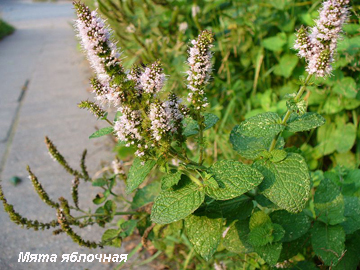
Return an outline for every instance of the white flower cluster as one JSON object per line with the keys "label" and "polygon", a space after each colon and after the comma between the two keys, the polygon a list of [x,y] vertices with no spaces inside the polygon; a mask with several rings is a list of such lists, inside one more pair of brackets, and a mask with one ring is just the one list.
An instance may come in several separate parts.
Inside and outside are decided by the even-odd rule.
{"label": "white flower cluster", "polygon": [[115,92],[115,86],[111,86],[111,77],[106,70],[121,65],[119,60],[120,54],[115,44],[111,39],[111,32],[103,19],[98,15],[96,11],[91,12],[89,8],[79,3],[75,3],[78,19],[74,22],[83,48],[86,52],[89,61],[96,74],[97,79],[100,84],[104,88],[103,92],[107,94],[106,98],[100,96],[99,98],[102,102],[107,101],[113,101],[118,104],[117,96],[115,94],[109,95],[111,92]]}
{"label": "white flower cluster", "polygon": [[94,93],[96,94],[95,99],[102,105],[109,104],[107,105],[112,104],[117,108],[120,104],[120,98],[122,95],[122,93],[114,91],[114,88],[110,86],[108,82],[103,83],[96,79],[93,79],[91,83],[93,90]]}
{"label": "white flower cluster", "polygon": [[124,162],[116,158],[116,159],[112,161],[111,166],[112,164],[112,168],[114,172],[114,174],[125,174],[124,167]]}
{"label": "white flower cluster", "polygon": [[150,66],[151,67],[146,67],[144,71],[140,76],[139,79],[139,83],[142,91],[146,93],[153,94],[155,94],[161,91],[164,84],[165,79],[165,75],[162,71],[161,64],[157,61]]}
{"label": "white flower cluster", "polygon": [[118,120],[114,122],[114,129],[119,140],[127,143],[126,146],[134,145],[135,143],[140,141],[143,139],[140,133],[141,123],[141,112],[132,109],[126,106],[123,106],[118,109],[122,114],[118,119]]}
{"label": "white flower cluster", "polygon": [[164,135],[171,133],[176,133],[179,129],[181,122],[184,117],[180,107],[181,99],[177,98],[176,95],[172,94],[167,101],[163,102],[164,103],[156,102],[152,103],[150,107],[149,116],[151,123],[151,128],[153,138],[157,141],[159,141],[164,138]]}
{"label": "white flower cluster", "polygon": [[307,72],[310,74],[315,74],[319,77],[323,77],[330,74],[332,70],[331,64],[334,60],[333,59],[340,34],[342,30],[342,26],[345,22],[347,20],[349,11],[347,5],[349,4],[349,0],[326,0],[319,11],[319,18],[315,21],[316,25],[310,29],[310,34],[302,27],[298,32],[297,39],[294,46],[295,49],[299,50],[299,56],[304,58],[308,61]]}
{"label": "white flower cluster", "polygon": [[204,92],[204,88],[209,81],[212,68],[211,60],[212,56],[210,49],[212,46],[213,36],[209,31],[204,31],[198,36],[197,40],[192,40],[191,43],[194,47],[190,47],[189,52],[188,64],[190,68],[187,72],[188,77],[187,78],[188,83],[187,88],[192,91],[188,95],[187,99],[198,111],[207,106],[208,106],[207,99]]}

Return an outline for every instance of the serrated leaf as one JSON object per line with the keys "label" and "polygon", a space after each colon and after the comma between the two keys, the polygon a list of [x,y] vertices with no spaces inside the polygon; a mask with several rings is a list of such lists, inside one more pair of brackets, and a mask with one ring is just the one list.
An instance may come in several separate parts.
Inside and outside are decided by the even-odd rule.
{"label": "serrated leaf", "polygon": [[164,176],[161,180],[161,189],[166,189],[170,188],[175,185],[180,181],[182,173],[178,171],[174,172],[176,173],[170,173]]}
{"label": "serrated leaf", "polygon": [[318,114],[313,112],[309,112],[302,115],[303,116],[293,117],[295,118],[289,120],[285,129],[291,132],[300,132],[310,130],[316,128],[325,124],[325,118]]}
{"label": "serrated leaf", "polygon": [[265,212],[261,211],[254,212],[250,219],[249,226],[250,230],[252,230],[257,227],[261,226],[267,223],[271,223],[271,219],[270,218]]}
{"label": "serrated leaf", "polygon": [[154,201],[155,197],[157,196],[160,191],[160,183],[158,182],[152,182],[143,188],[137,190],[133,198],[133,200],[131,204],[132,209],[136,209],[141,207],[149,203]]}
{"label": "serrated leaf", "polygon": [[121,239],[119,236],[119,231],[115,229],[109,229],[105,231],[102,236],[102,242],[105,242],[105,245],[117,247],[121,247]]}
{"label": "serrated leaf", "polygon": [[345,207],[344,215],[345,217],[345,221],[341,224],[343,227],[346,234],[351,234],[358,230],[360,230],[360,199],[357,197],[344,197]]}
{"label": "serrated leaf", "polygon": [[205,196],[204,191],[190,180],[186,179],[185,183],[181,183],[173,189],[163,190],[155,200],[152,210],[151,215],[151,220],[156,223],[161,224],[166,224],[174,222],[182,219],[186,217],[195,211],[203,203]]}
{"label": "serrated leaf", "polygon": [[205,260],[209,260],[215,252],[220,242],[222,234],[222,218],[213,219],[206,216],[198,216],[192,214],[185,219],[185,226],[186,234],[189,240],[192,244],[196,252],[202,256]]}
{"label": "serrated leaf", "polygon": [[[199,132],[199,128],[198,123],[194,120],[190,118],[185,118],[183,121],[184,130],[183,131],[183,135],[187,137],[194,135],[195,135]],[[207,130],[214,126],[217,123],[219,119],[216,115],[209,113],[205,113],[204,116],[204,120],[205,126],[204,130]]]}
{"label": "serrated leaf", "polygon": [[307,105],[305,100],[301,99],[301,100],[297,102],[296,103],[292,97],[291,99],[287,100],[286,104],[288,109],[292,112],[300,116],[306,113]]}
{"label": "serrated leaf", "polygon": [[272,266],[274,266],[277,262],[280,256],[282,248],[282,243],[277,242],[277,243],[270,244],[263,246],[259,246],[254,248],[255,252],[264,260],[269,264]]}
{"label": "serrated leaf", "polygon": [[310,177],[307,165],[304,159],[301,155],[294,153],[288,153],[288,156],[282,161],[277,163],[273,163],[269,161],[261,160],[254,162],[253,166],[264,175],[264,179],[259,188],[262,193],[271,201],[283,209],[295,213],[300,211],[304,208],[309,196],[310,188]]}
{"label": "serrated leaf", "polygon": [[289,242],[295,240],[299,238],[307,232],[310,228],[311,223],[309,219],[305,213],[301,212],[297,214],[293,214],[288,212],[284,210],[281,210],[273,212],[270,215],[271,220],[275,223],[280,225],[284,228],[285,232],[284,236],[281,241],[284,242]]}
{"label": "serrated leaf", "polygon": [[126,189],[126,193],[129,194],[135,190],[145,179],[152,169],[155,166],[156,162],[155,160],[147,160],[143,166],[142,162],[139,158],[135,158],[131,167],[128,174],[127,184]]}
{"label": "serrated leaf", "polygon": [[247,119],[241,123],[238,127],[238,132],[245,136],[250,137],[257,137],[255,138],[264,137],[273,137],[279,133],[284,130],[285,127],[281,124],[281,119],[277,113],[269,112],[265,112],[267,113],[262,113]]}
{"label": "serrated leaf", "polygon": [[319,186],[317,188],[314,198],[314,202],[315,212],[319,221],[322,221],[331,225],[335,225],[340,223],[345,220],[344,215],[344,203],[343,196],[340,192],[339,188],[334,182],[326,178],[321,181]]}
{"label": "serrated leaf", "polygon": [[225,230],[224,235],[223,242],[222,242],[226,249],[232,252],[241,254],[253,252],[253,248],[252,247],[248,242],[248,235],[250,231],[249,228],[249,219],[238,221],[237,221],[233,223]]}
{"label": "serrated leaf", "polygon": [[215,163],[214,165],[210,167],[209,172],[218,184],[218,187],[214,187],[213,185],[207,186],[205,181],[205,191],[207,195],[215,199],[220,200],[224,200],[231,199],[237,197],[254,188],[260,184],[263,178],[259,172],[247,165],[245,165],[237,161],[229,160],[224,160]]}
{"label": "serrated leaf", "polygon": [[283,261],[288,260],[295,256],[299,253],[303,251],[305,249],[310,245],[310,234],[304,234],[304,235],[297,239],[293,241],[287,242],[283,242],[283,248],[280,256],[279,261]]}
{"label": "serrated leaf", "polygon": [[[267,150],[270,146],[271,142],[273,138],[271,137],[264,137],[260,138],[254,137],[248,137],[242,134],[239,130],[239,126],[235,126],[230,135],[230,142],[232,143],[234,150],[238,152],[242,156],[247,159],[254,160],[260,156],[260,154]],[[283,148],[284,144],[284,139],[281,137],[277,142],[276,149]]]}
{"label": "serrated leaf", "polygon": [[328,266],[332,265],[337,263],[344,250],[345,246],[344,244],[345,240],[345,234],[343,228],[339,225],[332,226],[319,222],[315,222],[311,232],[312,232],[311,241],[315,254],[321,258],[324,263]]}
{"label": "serrated leaf", "polygon": [[96,138],[109,134],[113,133],[114,131],[113,127],[107,127],[100,129],[95,132],[89,136],[89,139]]}
{"label": "serrated leaf", "polygon": [[254,247],[263,246],[267,244],[272,243],[274,239],[274,237],[272,234],[273,229],[271,221],[267,223],[263,224],[252,229],[249,234],[248,238],[248,242]]}
{"label": "serrated leaf", "polygon": [[283,160],[287,157],[287,152],[285,150],[281,150],[275,149],[276,150],[272,150],[271,153],[270,161],[275,162],[273,163],[279,162]]}

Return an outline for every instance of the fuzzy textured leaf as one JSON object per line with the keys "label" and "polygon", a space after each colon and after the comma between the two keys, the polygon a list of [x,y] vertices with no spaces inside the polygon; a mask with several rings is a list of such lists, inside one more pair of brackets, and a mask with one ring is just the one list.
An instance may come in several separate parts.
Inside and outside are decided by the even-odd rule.
{"label": "fuzzy textured leaf", "polygon": [[354,231],[360,230],[360,199],[357,197],[344,197],[345,207],[344,215],[345,217],[345,221],[340,225],[342,225],[344,229],[346,234],[350,234],[356,232]]}
{"label": "fuzzy textured leaf", "polygon": [[192,244],[196,252],[202,256],[205,260],[209,260],[212,256],[216,250],[220,242],[222,234],[222,223],[223,223],[221,218],[213,219],[206,216],[198,216],[192,214],[185,219],[185,226],[186,234],[189,240]]}
{"label": "fuzzy textured leaf", "polygon": [[310,130],[318,127],[323,125],[325,122],[325,118],[318,114],[313,112],[309,112],[302,115],[289,120],[286,129],[291,132],[300,132]]}
{"label": "fuzzy textured leaf", "polygon": [[161,189],[166,189],[170,188],[175,185],[180,181],[182,173],[178,171],[174,173],[170,173],[164,176],[161,180]]}
{"label": "fuzzy textured leaf", "polygon": [[259,246],[254,248],[255,252],[264,260],[269,264],[272,266],[274,266],[277,262],[280,256],[282,248],[282,243],[277,242],[277,243],[270,244],[263,246]]}
{"label": "fuzzy textured leaf", "polygon": [[161,224],[166,224],[174,222],[183,219],[195,211],[203,203],[205,196],[204,191],[190,180],[186,179],[185,183],[181,183],[177,186],[171,189],[163,190],[155,200],[152,210],[151,215],[151,220],[156,223]]}
{"label": "fuzzy textured leaf", "polygon": [[345,247],[344,243],[345,241],[345,234],[343,228],[339,225],[333,226],[329,225],[319,222],[315,222],[312,231],[311,241],[315,254],[319,256],[326,265],[329,266],[333,263],[335,265],[338,261]]}
{"label": "fuzzy textured leaf", "polygon": [[226,249],[232,252],[241,254],[253,252],[253,248],[252,247],[248,242],[248,236],[250,231],[249,228],[249,219],[238,221],[237,221],[233,223],[225,230],[224,235],[223,242],[222,242]]}
{"label": "fuzzy textured leaf", "polygon": [[[262,138],[254,137],[250,137],[243,135],[240,131],[239,126],[235,126],[231,132],[230,137],[230,142],[232,143],[234,150],[238,152],[242,156],[247,159],[254,160],[259,157],[262,152],[268,150],[272,140],[272,137],[260,137]],[[283,148],[284,144],[284,139],[281,137],[277,142],[276,149]]]}
{"label": "fuzzy textured leaf", "polygon": [[205,185],[205,191],[207,195],[215,199],[220,200],[226,200],[231,199],[237,197],[254,188],[260,184],[263,179],[262,175],[259,172],[247,165],[245,165],[237,161],[229,160],[224,160],[215,163],[209,170],[209,172],[217,183],[218,187],[211,185]]}
{"label": "fuzzy textured leaf", "polygon": [[301,155],[294,153],[288,153],[288,156],[284,160],[277,163],[273,163],[265,160],[258,160],[252,165],[264,175],[264,179],[259,187],[263,194],[271,201],[280,207],[290,212],[296,213],[301,211],[305,206],[310,190],[310,177],[307,165],[304,159]]}
{"label": "fuzzy textured leaf", "polygon": [[155,166],[156,162],[155,160],[147,160],[143,166],[142,162],[139,158],[135,158],[131,167],[128,174],[127,184],[126,189],[126,193],[129,194],[135,190],[145,179],[152,169]]}
{"label": "fuzzy textured leaf", "polygon": [[238,131],[245,136],[258,138],[261,137],[272,137],[283,131],[285,127],[281,123],[281,119],[277,113],[271,112],[267,112],[265,113],[259,114],[248,119],[242,122],[238,127]]}

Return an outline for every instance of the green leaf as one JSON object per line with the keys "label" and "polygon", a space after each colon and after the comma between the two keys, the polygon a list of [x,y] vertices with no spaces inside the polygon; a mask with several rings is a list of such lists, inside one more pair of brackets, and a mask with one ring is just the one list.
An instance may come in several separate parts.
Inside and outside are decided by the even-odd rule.
{"label": "green leaf", "polygon": [[307,105],[305,100],[303,99],[297,102],[296,103],[292,97],[291,99],[287,100],[286,103],[288,110],[289,110],[294,113],[300,116],[306,113]]}
{"label": "green leaf", "polygon": [[155,200],[152,210],[151,215],[151,220],[156,223],[161,224],[166,224],[174,222],[183,219],[195,211],[202,203],[204,201],[205,195],[204,191],[190,180],[187,177],[185,183],[181,183],[173,189],[163,190]]}
{"label": "green leaf", "polygon": [[304,208],[309,196],[310,188],[310,177],[307,165],[304,159],[301,155],[294,153],[288,153],[288,156],[283,161],[276,163],[264,160],[258,160],[252,165],[263,174],[264,179],[259,188],[262,193],[271,201],[280,207],[292,213],[300,212]]}
{"label": "green leaf", "polygon": [[259,227],[267,223],[271,223],[271,219],[270,218],[265,212],[261,211],[254,212],[250,219],[249,226],[250,230],[252,230],[257,227]]}
{"label": "green leaf", "polygon": [[350,123],[347,123],[349,124],[339,126],[336,131],[335,137],[336,136],[337,137],[336,144],[336,150],[340,153],[344,153],[350,150],[353,146],[355,142],[356,138],[356,128],[354,124]]}
{"label": "green leaf", "polygon": [[333,226],[329,225],[319,222],[315,222],[312,231],[311,241],[312,243],[313,249],[316,255],[320,257],[323,262],[328,266],[332,265],[336,265],[337,262],[345,248],[344,241],[345,243],[345,234],[343,228],[339,225]]}
{"label": "green leaf", "polygon": [[280,261],[285,261],[290,259],[295,256],[299,253],[302,253],[304,249],[308,248],[310,244],[310,234],[306,234],[301,237],[293,241],[288,242],[284,242],[282,243],[283,247],[279,260]]}
{"label": "green leaf", "polygon": [[132,209],[136,209],[141,207],[149,203],[154,201],[155,198],[160,191],[160,183],[158,182],[153,182],[143,188],[136,191],[135,195],[131,204]]}
{"label": "green leaf", "polygon": [[355,233],[357,234],[349,235],[345,243],[345,248],[346,252],[344,256],[341,259],[339,263],[332,268],[332,269],[337,270],[341,270],[356,269],[359,264],[360,260],[360,251],[359,253],[360,247],[360,232]]}
{"label": "green leaf", "polygon": [[272,266],[274,266],[277,262],[280,256],[282,248],[282,243],[277,242],[277,243],[270,244],[263,246],[254,247],[255,252],[264,260],[269,264]]}
{"label": "green leaf", "polygon": [[[187,137],[194,135],[196,135],[199,131],[199,127],[197,121],[194,120],[190,118],[185,118],[183,121],[184,130],[183,131],[183,135]],[[204,116],[204,120],[205,126],[204,130],[207,130],[214,126],[218,121],[219,119],[216,115],[209,113],[205,113]]]}
{"label": "green leaf", "polygon": [[299,60],[299,59],[296,55],[292,54],[285,54],[285,55],[281,57],[279,64],[275,66],[274,73],[277,75],[282,76],[286,78],[289,78],[292,74],[293,71],[297,64]]}
{"label": "green leaf", "polygon": [[181,178],[182,173],[178,171],[174,172],[176,173],[170,173],[164,176],[161,180],[161,189],[166,189],[170,188],[175,185],[177,185]]}
{"label": "green leaf", "polygon": [[273,230],[272,234],[274,238],[273,239],[274,242],[278,242],[278,241],[282,240],[285,234],[285,230],[284,229],[281,225],[274,223],[272,224]]}
{"label": "green leaf", "polygon": [[121,247],[121,239],[119,236],[119,231],[115,229],[107,229],[102,236],[102,242],[105,242],[105,245],[117,247]]}
{"label": "green leaf", "polygon": [[128,174],[127,184],[126,189],[126,193],[129,194],[135,190],[145,179],[152,169],[155,166],[156,162],[155,160],[147,160],[143,166],[142,163],[141,159],[137,158],[135,158],[131,167]]}
{"label": "green leaf", "polygon": [[345,221],[341,224],[343,227],[346,234],[351,234],[358,230],[360,230],[360,199],[357,197],[344,197],[345,205],[345,212],[344,210]]}
{"label": "green leaf", "polygon": [[115,215],[117,206],[116,203],[111,200],[108,200],[104,205],[104,209],[107,214],[108,215],[112,217]]}
{"label": "green leaf", "polygon": [[208,181],[205,181],[205,191],[207,195],[215,199],[220,200],[224,200],[231,199],[237,197],[254,188],[260,184],[263,178],[259,172],[247,165],[245,165],[237,161],[229,160],[223,160],[216,163],[210,167],[209,172],[218,185],[217,187],[212,185],[207,185]]}
{"label": "green leaf", "polygon": [[98,130],[91,135],[90,134],[89,139],[96,138],[109,134],[113,133],[114,131],[113,127],[107,127],[103,128],[99,130]]}
{"label": "green leaf", "polygon": [[270,161],[274,162],[275,163],[279,162],[283,160],[287,157],[287,152],[285,150],[281,150],[275,149],[273,150],[272,150],[270,154],[271,154]]}
{"label": "green leaf", "polygon": [[223,223],[221,218],[213,219],[206,216],[198,216],[192,214],[185,219],[185,226],[186,234],[189,240],[192,244],[196,252],[202,256],[205,260],[209,260],[215,252],[220,242],[222,234],[222,223]]}
{"label": "green leaf", "polygon": [[248,243],[248,236],[250,232],[249,227],[249,220],[247,219],[248,220],[243,220],[234,222],[226,229],[224,233],[225,237],[223,238],[223,242],[222,242],[226,249],[232,252],[241,254],[248,253],[252,252],[253,250],[252,246]]}
{"label": "green leaf", "polygon": [[262,44],[266,49],[277,52],[282,51],[283,46],[287,43],[287,38],[285,33],[279,33],[278,35],[264,39],[262,43]]}
{"label": "green leaf", "polygon": [[245,136],[250,137],[257,137],[255,138],[264,137],[273,137],[279,133],[284,130],[285,127],[281,124],[281,119],[277,113],[269,112],[259,114],[248,119],[242,122],[238,127],[238,132]]}
{"label": "green leaf", "polygon": [[103,178],[98,178],[92,181],[92,186],[93,186],[101,187],[107,184],[107,180]]}
{"label": "green leaf", "polygon": [[[273,138],[271,137],[264,137],[260,138],[244,136],[239,130],[239,126],[235,126],[230,135],[230,142],[232,143],[234,150],[238,152],[242,156],[247,159],[254,160],[260,156],[260,154],[267,150],[270,146],[271,142]],[[282,136],[277,142],[276,149],[283,148],[284,142]]]}
{"label": "green leaf", "polygon": [[335,85],[333,89],[334,92],[344,96],[348,98],[355,98],[358,92],[358,91],[355,80],[351,77],[343,77],[340,82]]}
{"label": "green leaf", "polygon": [[98,205],[102,203],[106,200],[110,193],[110,191],[108,190],[106,190],[102,193],[98,193],[94,199],[93,198],[93,203]]}
{"label": "green leaf", "polygon": [[237,220],[243,220],[249,217],[250,216],[254,206],[252,201],[249,197],[245,196],[241,196],[233,199],[222,201],[217,201],[220,206],[223,217],[226,218],[227,222],[230,222],[236,219]]}
{"label": "green leaf", "polygon": [[345,220],[344,215],[344,203],[343,196],[340,192],[339,188],[334,182],[326,178],[321,181],[319,186],[317,188],[314,198],[314,202],[315,212],[318,220],[326,223],[331,225],[335,225],[340,223]]}
{"label": "green leaf", "polygon": [[317,141],[320,142],[316,147],[316,150],[319,151],[322,155],[326,155],[330,154],[336,150],[337,143],[337,139],[336,132],[335,134],[336,128],[335,123],[326,123],[326,124],[320,127],[317,131]]}
{"label": "green leaf", "polygon": [[282,237],[282,242],[289,242],[295,240],[299,238],[307,232],[310,228],[311,223],[309,219],[305,213],[301,212],[297,214],[293,214],[288,212],[284,210],[281,210],[273,212],[270,215],[271,221],[280,225],[284,228],[285,232],[285,234],[283,238]]}
{"label": "green leaf", "polygon": [[273,229],[272,223],[270,222],[266,222],[268,223],[263,224],[252,229],[248,237],[248,242],[254,247],[263,246],[267,244],[272,243],[274,239],[274,236],[272,235]]}
{"label": "green leaf", "polygon": [[325,119],[320,115],[316,113],[312,112],[308,112],[301,116],[290,119],[291,120],[287,123],[286,130],[287,130],[291,132],[300,132],[305,131],[316,128],[325,124]]}

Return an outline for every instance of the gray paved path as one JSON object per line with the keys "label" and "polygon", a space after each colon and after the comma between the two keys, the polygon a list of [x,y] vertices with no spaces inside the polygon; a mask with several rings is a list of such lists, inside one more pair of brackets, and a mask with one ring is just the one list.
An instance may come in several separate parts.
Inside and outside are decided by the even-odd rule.
{"label": "gray paved path", "polygon": [[[73,18],[73,10],[70,2],[48,3],[32,3],[28,1],[0,0],[0,15],[17,28],[16,32],[0,42],[0,177],[8,202],[14,205],[16,210],[30,219],[38,219],[45,222],[55,218],[55,212],[46,206],[36,195],[27,176],[25,168],[28,163],[51,197],[55,199],[63,195],[70,200],[69,190],[72,177],[67,175],[49,156],[44,141],[44,136],[48,135],[55,143],[59,149],[69,161],[77,166],[82,150],[87,147],[89,151],[88,166],[92,172],[96,171],[99,160],[109,158],[104,155],[104,141],[89,141],[88,137],[95,129],[96,121],[88,112],[78,109],[76,103],[91,96],[87,93],[89,72],[83,56],[77,49],[77,43],[71,25]],[[20,228],[11,222],[1,206],[0,211],[0,270],[19,269],[109,269],[113,266],[101,263],[60,263],[62,254],[74,252],[89,253],[89,250],[81,248],[65,235],[52,236],[50,232],[37,232]],[[58,263],[17,263],[18,257],[20,251],[41,254],[58,254]],[[82,205],[92,205],[91,200],[96,192],[93,188],[80,185],[80,189],[83,194]],[[95,231],[97,226],[81,232],[86,238],[94,240],[99,236]],[[24,181],[14,188],[7,180],[14,175],[20,176]],[[94,250],[90,253],[119,253],[123,250],[106,249]],[[22,96],[22,88],[28,82],[27,88]]]}

